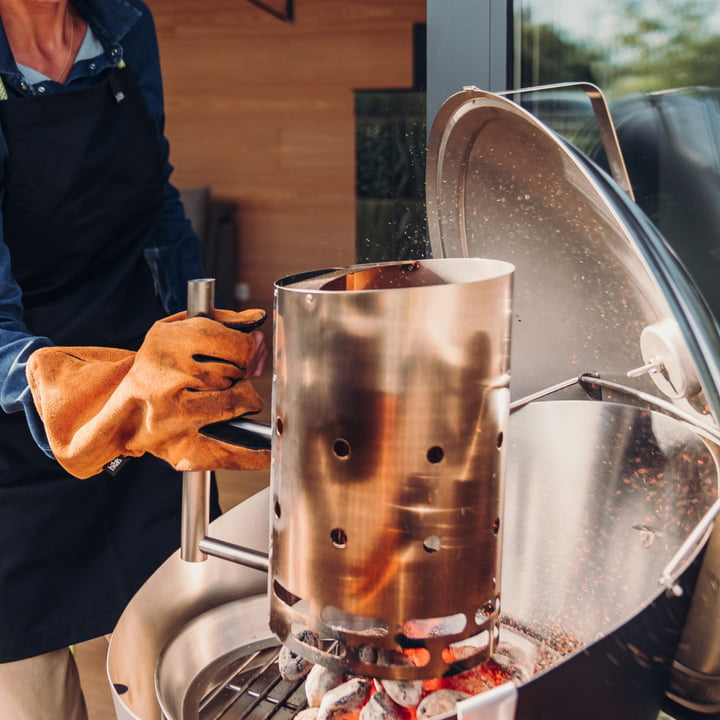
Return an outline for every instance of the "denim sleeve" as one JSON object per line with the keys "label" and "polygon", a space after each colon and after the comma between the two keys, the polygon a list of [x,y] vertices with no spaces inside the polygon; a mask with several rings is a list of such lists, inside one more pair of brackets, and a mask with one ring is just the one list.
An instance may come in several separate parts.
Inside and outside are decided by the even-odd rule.
{"label": "denim sleeve", "polygon": [[185,215],[178,190],[166,179],[163,195],[163,209],[151,243],[145,250],[145,257],[154,278],[156,292],[160,298],[166,311],[171,314],[185,309],[187,304],[187,280],[203,277],[202,260],[200,243]]}
{"label": "denim sleeve", "polygon": [[49,338],[32,335],[22,320],[22,312],[21,291],[11,274],[9,251],[1,236],[3,231],[0,228],[0,379],[0,406],[4,412],[9,413],[24,411],[29,428],[36,443],[49,457],[53,457],[42,421],[35,407],[26,376],[27,361],[32,352],[40,347],[53,345]]}
{"label": "denim sleeve", "polygon": [[164,134],[165,121],[163,91],[159,54],[154,22],[148,9],[143,3],[136,3],[142,10],[142,17],[124,39],[124,58],[135,75],[142,95],[156,128],[157,137],[160,144],[164,171],[163,206],[157,225],[145,251],[145,257],[154,278],[156,291],[168,313],[174,313],[186,309],[188,280],[204,276],[200,242],[185,214],[178,191],[170,181],[173,168],[169,160],[169,144]]}

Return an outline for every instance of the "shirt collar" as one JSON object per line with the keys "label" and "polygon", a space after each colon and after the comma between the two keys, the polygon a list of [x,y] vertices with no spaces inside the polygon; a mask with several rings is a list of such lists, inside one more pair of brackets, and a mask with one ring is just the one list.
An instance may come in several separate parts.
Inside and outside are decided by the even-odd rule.
{"label": "shirt collar", "polygon": [[[141,11],[127,0],[74,0],[73,4],[89,24],[95,36],[99,40],[107,54],[112,53],[118,61],[122,55],[118,55],[120,42],[141,16]],[[19,76],[20,74],[11,52],[4,28],[0,21],[0,75]]]}
{"label": "shirt collar", "polygon": [[141,11],[126,0],[74,0],[74,5],[90,25],[95,35],[106,49],[119,43],[141,16]]}

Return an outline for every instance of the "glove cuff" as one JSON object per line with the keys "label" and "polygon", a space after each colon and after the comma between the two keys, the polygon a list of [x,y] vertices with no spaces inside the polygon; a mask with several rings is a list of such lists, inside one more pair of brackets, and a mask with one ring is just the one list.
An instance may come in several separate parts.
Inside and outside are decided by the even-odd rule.
{"label": "glove cuff", "polygon": [[93,422],[114,391],[133,366],[135,352],[110,348],[68,347],[49,347],[36,350],[28,359],[26,373],[30,389],[37,411],[44,425],[51,451],[61,466],[76,477],[87,478],[100,472],[103,466],[123,453],[123,445],[109,435],[99,435],[89,440],[83,440]]}

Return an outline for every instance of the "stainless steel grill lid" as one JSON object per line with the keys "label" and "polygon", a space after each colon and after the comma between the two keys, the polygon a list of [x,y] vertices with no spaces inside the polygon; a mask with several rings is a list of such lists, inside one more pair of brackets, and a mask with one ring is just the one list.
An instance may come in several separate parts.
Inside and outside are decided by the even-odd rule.
{"label": "stainless steel grill lid", "polygon": [[[430,241],[434,257],[491,257],[512,262],[516,269],[513,326],[511,413],[537,398],[585,398],[593,376],[598,376],[595,397],[650,406],[688,422],[700,435],[711,438],[711,453],[716,454],[720,382],[718,328],[696,286],[660,234],[617,183],[520,106],[504,97],[469,87],[448,99],[439,112],[429,140],[426,189]],[[714,640],[718,634],[717,555],[709,552],[700,572],[700,580],[671,673],[670,694],[677,702],[705,712],[720,710],[720,653]],[[541,583],[530,593],[522,580],[529,572],[512,569],[516,560],[526,556],[528,533],[533,539],[531,545],[547,551],[559,534],[543,532],[545,521],[531,529],[513,524],[515,495],[508,497],[503,570],[505,611],[526,618],[542,612],[544,589]],[[574,427],[560,422],[544,441],[513,435],[518,444],[509,450],[507,485],[511,493],[546,492],[543,480],[558,459],[543,458],[545,448],[560,435],[569,449],[557,469],[572,466]],[[661,586],[669,587],[707,537],[717,509],[717,478],[711,478],[691,501],[707,508],[695,529],[696,546],[686,541],[662,574]],[[573,512],[597,501],[596,492],[558,484],[555,498]],[[586,450],[599,454],[581,475],[588,480],[621,448],[599,442]],[[652,569],[654,560],[627,557],[630,581],[637,590],[637,575]],[[528,469],[517,465],[525,455],[532,456],[531,472],[535,480],[518,476]],[[600,427],[602,410],[585,403],[585,410]],[[622,586],[623,572],[608,572],[604,581]],[[533,423],[520,413],[510,424],[510,430]],[[572,599],[577,589],[553,585],[557,591]],[[659,591],[648,578],[644,592],[646,598]],[[659,514],[652,512],[647,527],[657,531]],[[694,477],[691,469],[677,469],[677,478]],[[600,561],[606,573],[610,563],[606,556]],[[525,608],[520,598],[532,598]],[[678,497],[693,495],[688,488]],[[618,547],[630,547],[619,538]]]}
{"label": "stainless steel grill lid", "polygon": [[[715,325],[691,280],[663,239],[619,186],[520,106],[506,98],[470,87],[448,99],[438,113],[429,141],[426,191],[430,240],[434,257],[491,257],[511,262],[516,268],[514,303],[511,395],[516,399],[588,371],[606,378],[625,378],[626,372],[658,360],[666,361],[665,370],[640,377],[631,381],[634,387],[666,397],[669,387],[689,389],[685,397],[672,397],[674,403],[708,409],[716,420],[719,408],[720,346]],[[701,387],[702,397],[689,397]]]}

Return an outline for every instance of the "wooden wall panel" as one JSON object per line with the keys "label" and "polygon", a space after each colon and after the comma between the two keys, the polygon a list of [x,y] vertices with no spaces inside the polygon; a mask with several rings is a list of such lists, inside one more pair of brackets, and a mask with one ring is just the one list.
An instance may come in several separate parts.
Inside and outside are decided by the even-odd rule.
{"label": "wooden wall panel", "polygon": [[355,236],[354,89],[411,87],[413,79],[412,24],[425,21],[425,0],[295,0],[295,21],[285,24],[245,0],[149,0],[157,25],[165,86],[167,127],[177,187],[211,186],[216,195],[239,203],[239,280],[248,283],[252,294],[246,305],[271,309],[273,281],[293,272],[354,262]]}

